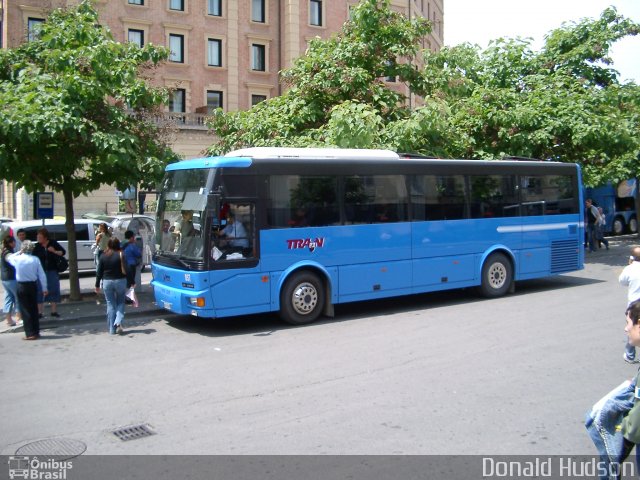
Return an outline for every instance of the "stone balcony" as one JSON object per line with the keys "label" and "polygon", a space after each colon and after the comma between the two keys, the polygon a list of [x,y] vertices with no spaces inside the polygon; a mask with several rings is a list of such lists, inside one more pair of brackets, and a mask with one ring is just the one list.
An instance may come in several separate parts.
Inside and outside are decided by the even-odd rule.
{"label": "stone balcony", "polygon": [[[188,113],[167,112],[151,116],[151,118],[157,125],[166,125],[175,126],[175,128],[189,130],[209,130],[204,121],[208,118],[208,114],[196,113]],[[130,114],[135,115],[133,111],[129,111]]]}

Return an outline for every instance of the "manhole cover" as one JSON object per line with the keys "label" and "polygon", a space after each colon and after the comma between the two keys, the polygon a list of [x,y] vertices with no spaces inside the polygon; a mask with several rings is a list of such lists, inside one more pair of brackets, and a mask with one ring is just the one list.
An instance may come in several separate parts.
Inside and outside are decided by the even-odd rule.
{"label": "manhole cover", "polygon": [[120,440],[125,441],[132,440],[149,436],[153,435],[156,433],[150,425],[146,424],[141,424],[139,425],[135,425],[124,427],[114,431],[113,432]]}
{"label": "manhole cover", "polygon": [[61,438],[53,438],[49,439],[44,439],[29,443],[17,449],[15,455],[25,455],[29,456],[40,455],[65,457],[61,459],[72,458],[81,455],[86,449],[86,444],[78,440]]}

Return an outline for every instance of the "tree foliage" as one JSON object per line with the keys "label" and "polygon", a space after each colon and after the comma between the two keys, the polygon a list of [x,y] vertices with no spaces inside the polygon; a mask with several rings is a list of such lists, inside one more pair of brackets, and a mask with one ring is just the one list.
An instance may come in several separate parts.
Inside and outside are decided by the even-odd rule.
{"label": "tree foliage", "polygon": [[[511,155],[582,163],[587,184],[598,184],[606,180],[618,180],[638,175],[640,91],[635,83],[621,83],[609,57],[611,46],[619,39],[639,33],[640,26],[618,14],[614,8],[607,8],[598,19],[586,19],[566,24],[548,34],[541,51],[534,51],[530,39],[496,39],[486,50],[467,44],[431,52],[419,49],[431,27],[425,19],[409,19],[390,10],[389,0],[362,0],[340,33],[328,40],[314,40],[305,55],[296,61],[292,68],[282,73],[283,82],[290,88],[281,96],[271,99],[243,112],[215,112],[211,125],[220,140],[209,149],[215,154],[246,146],[310,146],[377,147],[416,152],[431,156],[461,158],[500,158]],[[392,75],[423,98],[423,104],[410,110],[403,95],[382,80]]]}
{"label": "tree foliage", "polygon": [[[0,168],[2,177],[24,187],[30,192],[48,190],[62,192],[65,199],[65,212],[70,240],[70,260],[73,268],[76,264],[73,219],[73,198],[95,190],[103,184],[116,184],[121,187],[140,182],[151,183],[162,174],[165,164],[174,157],[161,130],[145,115],[166,102],[167,95],[164,90],[151,86],[141,75],[168,57],[167,49],[150,45],[140,48],[132,44],[115,42],[107,28],[99,25],[98,14],[87,0],[72,8],[55,10],[42,25],[38,38],[13,49],[0,50]],[[72,285],[72,296],[79,296],[76,278]],[[134,110],[137,115],[131,116],[128,109]]]}
{"label": "tree foliage", "polygon": [[[328,125],[342,130],[346,134],[353,132],[364,142],[368,142],[378,135],[386,122],[405,117],[410,114],[402,94],[387,87],[382,79],[392,76],[411,85],[414,92],[423,92],[423,81],[421,73],[415,66],[422,40],[430,30],[430,23],[424,18],[409,19],[390,9],[388,0],[363,0],[353,11],[353,17],[338,34],[327,40],[316,39],[312,40],[306,54],[296,60],[291,68],[281,73],[282,81],[288,88],[284,94],[257,105],[248,111],[227,113],[215,112],[210,125],[221,140],[210,148],[212,155],[247,145],[257,146],[278,145],[302,146],[330,144],[341,144],[365,147],[369,143],[358,143],[357,139],[344,137],[327,129]],[[350,110],[360,113],[350,119],[343,115]],[[381,118],[381,122],[374,120],[373,113]],[[364,132],[369,128],[374,129],[369,133]]]}
{"label": "tree foliage", "polygon": [[0,167],[4,177],[31,191],[50,189],[70,192],[75,196],[96,190],[103,184],[115,183],[124,187],[143,179],[159,175],[171,154],[154,123],[127,114],[127,107],[142,113],[166,102],[166,91],[151,86],[139,75],[143,69],[156,65],[167,57],[166,49],[150,45],[140,48],[132,44],[115,42],[107,29],[98,25],[98,14],[87,1],[74,8],[53,11],[41,28],[39,38],[15,48],[0,51]]}
{"label": "tree foliage", "polygon": [[638,25],[618,15],[614,8],[608,8],[597,20],[587,19],[565,25],[549,33],[541,51],[533,52],[530,39],[498,39],[483,51],[474,46],[462,45],[427,54],[426,76],[429,80],[428,94],[443,99],[452,113],[449,124],[462,142],[450,153],[465,158],[501,158],[504,154],[582,163],[587,184],[599,184],[606,180],[618,180],[638,174],[636,160],[639,148],[640,88],[633,83],[621,84],[612,66],[609,51],[614,42],[628,35],[636,35],[640,30]]}

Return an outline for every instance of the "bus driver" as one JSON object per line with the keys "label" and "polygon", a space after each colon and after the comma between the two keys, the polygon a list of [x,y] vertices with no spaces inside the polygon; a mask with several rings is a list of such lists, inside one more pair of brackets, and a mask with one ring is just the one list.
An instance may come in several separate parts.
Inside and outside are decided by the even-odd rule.
{"label": "bus driver", "polygon": [[216,232],[217,235],[225,239],[221,242],[221,246],[228,246],[234,248],[249,248],[249,243],[246,231],[243,224],[235,221],[235,215],[230,212],[227,215],[227,224],[223,230]]}

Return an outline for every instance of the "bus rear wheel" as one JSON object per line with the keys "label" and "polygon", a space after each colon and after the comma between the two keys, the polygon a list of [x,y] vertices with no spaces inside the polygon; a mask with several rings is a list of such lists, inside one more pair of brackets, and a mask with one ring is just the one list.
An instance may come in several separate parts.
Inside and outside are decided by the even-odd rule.
{"label": "bus rear wheel", "polygon": [[629,221],[629,232],[633,234],[637,233],[638,232],[637,219],[636,217],[631,217]]}
{"label": "bus rear wheel", "polygon": [[485,261],[482,268],[480,291],[483,296],[491,298],[504,295],[509,289],[513,281],[513,269],[510,261],[504,254],[498,253],[493,253]]}
{"label": "bus rear wheel", "polygon": [[612,230],[614,235],[621,235],[624,233],[625,229],[625,223],[623,218],[621,217],[615,217],[615,218],[612,225]]}
{"label": "bus rear wheel", "polygon": [[320,315],[324,307],[325,299],[325,293],[322,281],[316,274],[306,271],[302,271],[293,274],[285,283],[281,293],[280,304],[280,316],[285,322],[296,325],[301,325],[310,323],[316,320]]}

